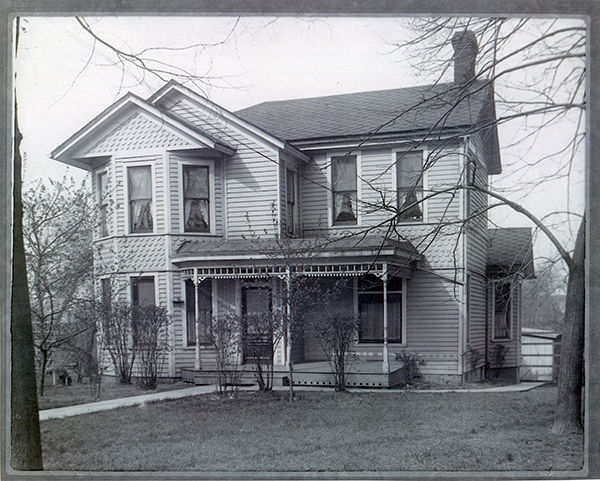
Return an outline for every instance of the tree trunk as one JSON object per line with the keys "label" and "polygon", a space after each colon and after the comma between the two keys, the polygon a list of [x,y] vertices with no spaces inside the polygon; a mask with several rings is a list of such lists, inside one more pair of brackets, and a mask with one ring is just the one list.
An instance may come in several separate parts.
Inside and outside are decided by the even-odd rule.
{"label": "tree trunk", "polygon": [[11,307],[11,464],[15,470],[42,470],[42,461],[37,392],[30,304],[29,299],[24,249],[22,220],[23,210],[21,195],[21,163],[20,150],[21,134],[18,127],[15,101],[15,127],[13,175],[14,183],[13,198],[13,253]]}
{"label": "tree trunk", "polygon": [[40,378],[39,391],[39,395],[42,396],[44,395],[45,385],[45,380],[48,361],[48,352],[44,350],[41,350],[42,359],[41,363]]}
{"label": "tree trunk", "polygon": [[572,265],[569,272],[560,358],[557,409],[552,432],[559,434],[580,431],[582,427],[581,418],[581,408],[583,373],[584,333],[584,296],[585,292],[584,271],[585,245],[585,215],[578,231]]}

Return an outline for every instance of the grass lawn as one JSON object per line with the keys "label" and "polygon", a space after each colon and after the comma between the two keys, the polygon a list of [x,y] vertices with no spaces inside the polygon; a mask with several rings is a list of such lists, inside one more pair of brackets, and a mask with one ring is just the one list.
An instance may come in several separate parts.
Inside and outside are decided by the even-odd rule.
{"label": "grass lawn", "polygon": [[86,403],[103,400],[135,396],[149,393],[176,389],[180,389],[191,386],[190,384],[181,382],[159,384],[156,390],[152,391],[147,391],[134,384],[130,385],[117,384],[114,378],[105,378],[102,382],[100,392],[100,396],[97,400],[90,395],[90,390],[89,383],[85,382],[80,384],[74,383],[70,386],[59,384],[55,386],[46,383],[45,392],[43,396],[38,396],[39,409],[41,410]]}
{"label": "grass lawn", "polygon": [[284,399],[285,393],[243,392],[235,399],[206,395],[42,422],[44,468],[52,470],[265,471],[471,470],[575,470],[581,468],[583,443],[581,435],[553,435],[551,428],[557,388],[540,388],[526,393],[430,393],[400,392],[362,393],[302,392],[297,402],[289,403]]}

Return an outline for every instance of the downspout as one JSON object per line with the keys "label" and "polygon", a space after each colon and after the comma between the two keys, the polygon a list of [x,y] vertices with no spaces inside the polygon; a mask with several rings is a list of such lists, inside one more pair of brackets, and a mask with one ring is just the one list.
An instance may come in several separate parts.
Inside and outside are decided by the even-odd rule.
{"label": "downspout", "polygon": [[[458,361],[458,373],[462,379],[465,375],[465,354],[467,315],[468,306],[466,304],[466,296],[468,265],[468,231],[467,220],[468,216],[467,209],[467,197],[469,194],[468,189],[461,189],[462,217],[464,221],[463,228],[463,271],[460,301],[459,330]],[[468,170],[467,166],[468,160],[468,150],[470,138],[468,135],[463,138],[463,160],[462,164],[463,182],[464,186],[468,184],[468,180],[466,177]]]}

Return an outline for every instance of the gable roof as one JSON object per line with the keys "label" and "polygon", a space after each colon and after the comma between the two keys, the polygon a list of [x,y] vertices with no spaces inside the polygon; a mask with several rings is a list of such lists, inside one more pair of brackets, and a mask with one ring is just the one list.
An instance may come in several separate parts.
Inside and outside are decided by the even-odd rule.
{"label": "gable roof", "polygon": [[308,98],[266,102],[236,111],[237,115],[290,142],[309,139],[358,135],[388,133],[470,126],[476,124],[485,105],[490,86],[488,82],[474,81],[467,90],[454,84],[450,83]]}
{"label": "gable roof", "polygon": [[85,162],[80,159],[73,159],[72,157],[80,146],[84,145],[105,129],[114,130],[113,123],[127,113],[137,110],[160,122],[164,126],[168,127],[194,142],[199,146],[205,146],[231,155],[235,149],[210,135],[160,110],[155,106],[134,94],[128,93],[122,97],[99,114],[51,152],[50,156],[55,159],[84,168],[88,168]]}
{"label": "gable roof", "polygon": [[488,229],[488,249],[487,270],[497,274],[501,274],[508,275],[518,273],[522,274],[524,278],[534,278],[534,273],[532,235],[531,228],[502,228]]}
{"label": "gable roof", "polygon": [[224,108],[185,86],[174,80],[170,80],[157,91],[148,98],[147,102],[151,103],[164,112],[165,110],[161,105],[162,102],[174,93],[179,93],[197,104],[202,106],[208,109],[224,118],[228,121],[239,126],[256,135],[260,138],[291,154],[293,156],[307,162],[311,157],[290,144],[290,143],[257,125],[250,122]]}

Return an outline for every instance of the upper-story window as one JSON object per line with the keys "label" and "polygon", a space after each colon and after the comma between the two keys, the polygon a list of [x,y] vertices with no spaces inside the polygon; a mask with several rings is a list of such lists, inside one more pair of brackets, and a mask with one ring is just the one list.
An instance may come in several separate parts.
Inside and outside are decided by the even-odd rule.
{"label": "upper-story window", "polygon": [[203,233],[210,232],[210,199],[209,170],[209,166],[183,165],[183,191],[184,213],[184,228],[185,232],[198,232]]}
{"label": "upper-story window", "polygon": [[292,169],[286,169],[286,230],[288,235],[294,235],[296,232],[296,228],[298,220],[297,217],[297,175]]}
{"label": "upper-story window", "polygon": [[97,174],[97,183],[98,199],[100,222],[99,221],[100,237],[106,237],[109,235],[108,214],[108,176],[106,171]]}
{"label": "upper-story window", "polygon": [[422,207],[423,193],[423,155],[421,151],[412,151],[408,152],[396,152],[397,192],[398,218],[403,221],[419,221],[423,219],[423,211]]}
{"label": "upper-story window", "polygon": [[342,157],[332,157],[331,162],[332,181],[333,217],[333,225],[352,225],[357,224],[357,160],[356,156],[344,156]]}
{"label": "upper-story window", "polygon": [[128,194],[130,222],[130,232],[133,233],[153,232],[152,194],[152,178],[150,166],[142,166],[138,167],[128,167]]}

